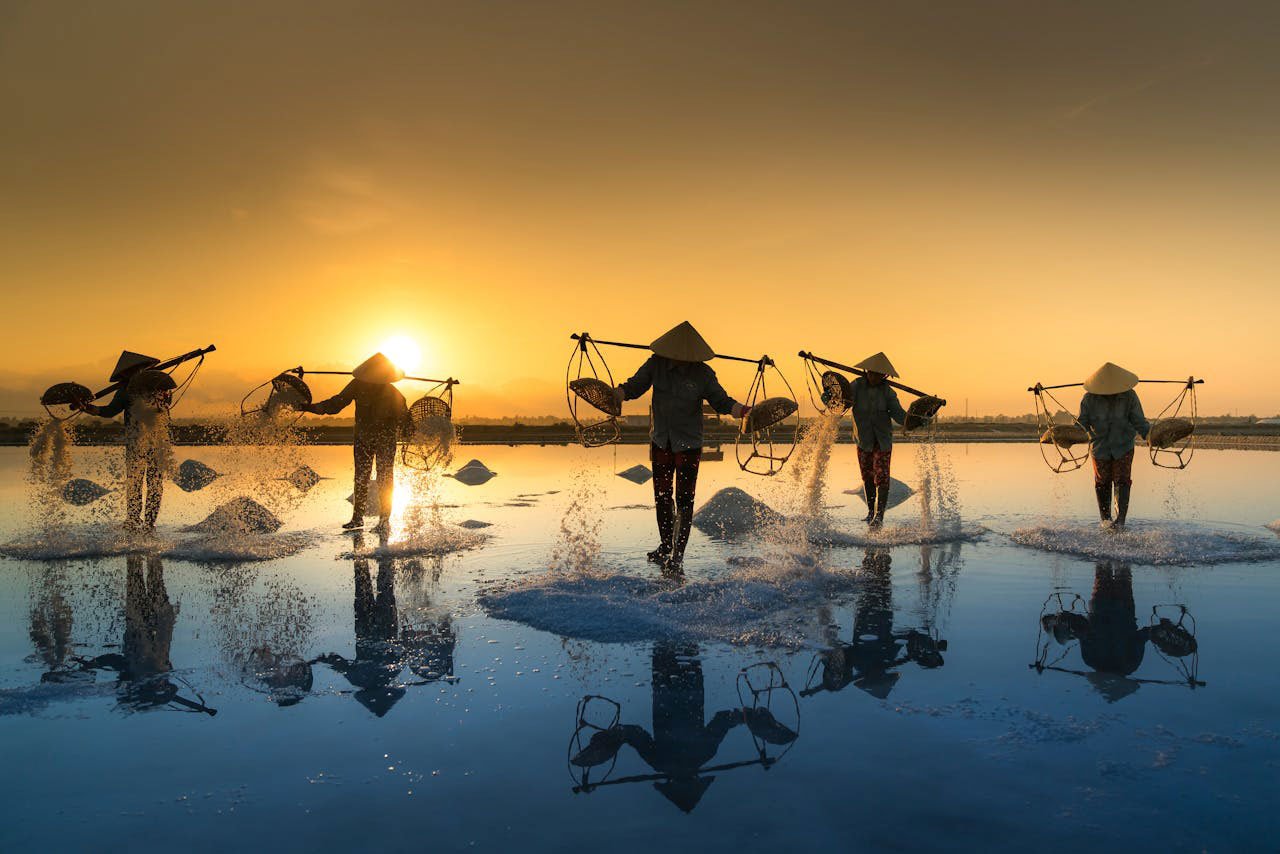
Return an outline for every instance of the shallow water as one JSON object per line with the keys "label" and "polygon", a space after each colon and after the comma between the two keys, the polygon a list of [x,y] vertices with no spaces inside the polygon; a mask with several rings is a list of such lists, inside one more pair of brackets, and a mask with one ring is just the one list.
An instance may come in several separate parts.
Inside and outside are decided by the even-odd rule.
{"label": "shallow water", "polygon": [[[613,475],[645,460],[644,448],[463,448],[500,476],[474,487],[450,477],[430,479],[435,508],[412,507],[408,477],[397,485],[398,513],[390,542],[338,532],[350,512],[350,449],[312,448],[290,452],[286,475],[302,461],[328,480],[263,499],[285,524],[277,534],[207,539],[181,530],[236,495],[252,495],[269,467],[249,449],[179,448],[224,474],[204,491],[168,490],[156,537],[130,540],[103,524],[119,490],[86,507],[59,506],[57,531],[32,528],[49,514],[29,506],[28,452],[0,449],[0,548],[21,556],[0,558],[0,752],[5,760],[0,851],[43,847],[135,850],[368,846],[384,850],[606,847],[613,849],[905,848],[1164,847],[1176,850],[1270,848],[1280,827],[1280,676],[1269,657],[1280,599],[1280,538],[1264,527],[1280,518],[1280,453],[1202,450],[1185,473],[1137,466],[1131,533],[1110,538],[1095,529],[1088,474],[1050,475],[1031,445],[938,446],[958,487],[956,536],[920,524],[922,493],[890,511],[885,531],[868,538],[861,499],[841,493],[859,482],[851,446],[836,446],[821,496],[822,528],[804,541],[713,540],[694,529],[683,579],[663,578],[643,556],[655,543],[651,488]],[[730,461],[703,463],[698,502],[735,485],[783,512],[796,505],[793,481],[741,475]],[[893,474],[910,485],[938,463],[897,447]],[[110,449],[75,448],[73,476],[113,470]]]}

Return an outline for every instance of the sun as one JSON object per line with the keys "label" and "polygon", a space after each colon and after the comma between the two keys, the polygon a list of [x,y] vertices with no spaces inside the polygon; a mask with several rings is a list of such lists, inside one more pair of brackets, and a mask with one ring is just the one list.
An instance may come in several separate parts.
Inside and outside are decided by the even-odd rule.
{"label": "sun", "polygon": [[379,348],[380,352],[387,356],[400,370],[407,374],[411,374],[418,370],[421,364],[422,358],[421,350],[415,341],[406,335],[395,335],[383,341]]}

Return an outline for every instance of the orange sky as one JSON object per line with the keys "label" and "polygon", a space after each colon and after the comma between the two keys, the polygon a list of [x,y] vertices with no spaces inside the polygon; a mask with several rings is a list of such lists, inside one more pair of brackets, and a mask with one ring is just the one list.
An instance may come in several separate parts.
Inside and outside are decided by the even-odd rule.
{"label": "orange sky", "polygon": [[[424,350],[424,372],[460,376],[459,415],[560,414],[570,331],[643,342],[689,318],[720,352],[775,355],[799,392],[801,347],[850,362],[883,348],[909,383],[950,398],[952,414],[1030,411],[1029,383],[1077,381],[1107,358],[1147,376],[1205,375],[1204,412],[1280,412],[1274,325],[1280,313],[1280,144],[1276,4],[1061,3],[907,4],[804,3],[291,3],[198,5],[158,3],[83,4],[7,3],[0,13],[0,155],[7,167],[0,219],[5,334],[0,339],[0,415],[34,414],[38,389],[63,378],[99,386],[122,346],[161,355],[217,343],[187,413],[230,406],[249,388],[285,367],[349,368],[393,334],[412,335]],[[732,394],[744,394],[750,369],[717,365]],[[629,375],[639,356],[616,352],[614,370]]]}

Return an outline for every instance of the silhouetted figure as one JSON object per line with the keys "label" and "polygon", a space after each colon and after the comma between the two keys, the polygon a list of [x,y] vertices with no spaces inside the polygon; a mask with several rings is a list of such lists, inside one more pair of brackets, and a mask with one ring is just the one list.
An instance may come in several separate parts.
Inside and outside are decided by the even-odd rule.
{"label": "silhouetted figure", "polygon": [[897,397],[895,390],[885,382],[887,377],[899,377],[897,371],[882,351],[863,360],[855,366],[865,371],[865,375],[857,378],[850,384],[851,394],[850,410],[855,429],[858,459],[868,511],[864,521],[873,527],[882,525],[889,501],[890,475],[893,439],[892,421],[902,425],[907,415]]}
{"label": "silhouetted figure", "polygon": [[120,653],[110,653],[83,660],[80,665],[87,670],[112,670],[118,672],[120,703],[135,710],[143,710],[173,705],[212,715],[217,712],[203,703],[179,696],[179,688],[167,675],[173,670],[170,653],[178,609],[170,602],[165,585],[163,563],[159,556],[126,555],[125,625]]}
{"label": "silhouetted figure", "polygon": [[[1095,492],[1102,523],[1116,530],[1122,529],[1126,523],[1132,484],[1132,466],[1135,448],[1135,435],[1148,436],[1151,428],[1135,390],[1139,379],[1136,375],[1108,361],[1084,382],[1085,393],[1081,401],[1078,422],[1089,432],[1095,475]],[[1113,522],[1111,509],[1113,487],[1115,498],[1116,514]]]}
{"label": "silhouetted figure", "polygon": [[413,430],[405,396],[392,384],[403,378],[403,373],[383,354],[377,353],[353,370],[353,378],[341,392],[325,400],[303,406],[303,410],[314,414],[335,415],[355,403],[353,517],[343,527],[349,529],[362,528],[370,480],[376,462],[380,518],[376,531],[388,531],[393,499],[395,458],[398,440],[407,431]]}
{"label": "silhouetted figure", "polygon": [[648,553],[648,559],[663,567],[677,570],[681,567],[691,528],[703,439],[703,400],[718,413],[743,417],[750,409],[731,399],[720,384],[713,369],[707,363],[716,353],[687,320],[661,336],[650,345],[654,353],[631,378],[614,390],[619,402],[638,398],[652,388],[651,456],[656,513],[660,537],[659,547]]}
{"label": "silhouetted figure", "polygon": [[597,728],[587,745],[569,759],[572,765],[585,770],[612,762],[623,745],[629,745],[657,774],[640,778],[625,778],[613,782],[652,781],[654,788],[684,812],[692,811],[716,777],[706,772],[756,764],[767,766],[772,763],[763,756],[753,760],[709,768],[729,730],[746,722],[755,738],[772,745],[789,745],[799,734],[776,719],[765,705],[719,711],[707,722],[705,714],[705,692],[698,646],[659,641],[653,648],[651,679],[652,707],[652,735],[640,725],[615,723],[606,728]]}
{"label": "silhouetted figure", "polygon": [[[390,558],[379,558],[376,582],[372,579],[369,558],[355,558],[354,563],[354,603],[355,659],[348,659],[336,653],[324,654],[317,659],[345,677],[356,690],[354,697],[362,705],[378,717],[384,717],[405,694],[405,688],[399,683],[403,664],[398,636],[399,622],[395,591],[395,566]],[[357,550],[363,546],[363,541],[357,540]]]}
{"label": "silhouetted figure", "polygon": [[879,549],[867,548],[862,567],[866,581],[857,596],[851,642],[846,644],[830,639],[832,646],[818,657],[815,667],[820,667],[820,684],[804,689],[800,696],[810,696],[821,691],[838,691],[851,684],[878,699],[886,699],[902,675],[895,669],[912,661],[929,670],[945,664],[941,653],[947,649],[946,640],[935,640],[930,634],[913,629],[895,631],[890,554]]}
{"label": "silhouetted figure", "polygon": [[103,418],[111,418],[122,414],[125,430],[125,486],[126,508],[125,527],[130,530],[155,528],[162,500],[169,453],[169,410],[176,384],[167,373],[150,369],[160,360],[124,350],[110,377],[111,383],[122,383],[110,402],[102,407],[88,402],[78,407],[81,411]]}

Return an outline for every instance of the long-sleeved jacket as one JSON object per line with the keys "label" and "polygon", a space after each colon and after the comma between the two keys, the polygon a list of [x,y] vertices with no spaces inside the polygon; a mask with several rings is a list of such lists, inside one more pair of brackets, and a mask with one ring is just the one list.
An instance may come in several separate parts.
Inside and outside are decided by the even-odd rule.
{"label": "long-sleeved jacket", "polygon": [[135,396],[128,391],[128,381],[122,383],[113,396],[110,402],[103,406],[89,406],[84,409],[89,414],[104,418],[111,418],[123,413],[123,421],[126,427],[130,426],[132,421],[132,406]]}
{"label": "long-sleeved jacket", "polygon": [[651,442],[660,448],[678,452],[702,447],[703,431],[702,401],[706,401],[719,414],[731,414],[739,404],[730,397],[717,380],[714,370],[705,363],[678,362],[654,354],[648,359],[632,377],[620,386],[625,400],[636,399],[653,387]]}
{"label": "long-sleeved jacket", "polygon": [[892,446],[892,421],[902,424],[906,415],[893,388],[883,381],[877,386],[870,385],[864,376],[851,383],[852,401],[851,412],[856,427],[858,447],[863,450],[890,450]]}
{"label": "long-sleeved jacket", "polygon": [[305,409],[314,414],[333,415],[339,413],[352,403],[355,402],[355,425],[357,433],[397,431],[412,427],[406,401],[402,393],[392,385],[371,383],[353,379],[342,391],[330,398],[312,404]]}
{"label": "long-sleeved jacket", "polygon": [[1095,458],[1103,461],[1118,459],[1134,449],[1136,435],[1148,436],[1150,426],[1136,392],[1131,389],[1122,393],[1110,395],[1085,394],[1081,402],[1078,422],[1090,433],[1092,454]]}

